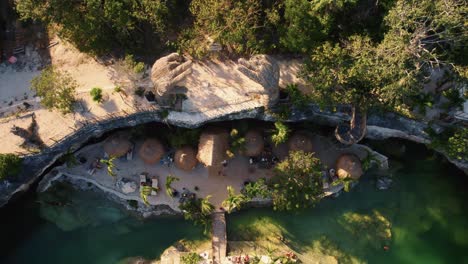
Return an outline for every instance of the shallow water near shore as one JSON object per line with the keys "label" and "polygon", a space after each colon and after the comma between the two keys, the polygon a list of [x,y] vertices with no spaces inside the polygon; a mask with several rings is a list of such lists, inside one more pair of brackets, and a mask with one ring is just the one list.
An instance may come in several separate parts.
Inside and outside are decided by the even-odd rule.
{"label": "shallow water near shore", "polygon": [[[314,208],[300,213],[280,213],[265,209],[250,209],[228,216],[228,236],[230,240],[263,240],[279,235],[284,237],[286,243],[311,262],[328,255],[336,257],[340,263],[468,263],[468,227],[468,212],[466,203],[468,195],[463,192],[468,181],[465,175],[437,159],[420,147],[409,149],[398,161],[390,162],[394,169],[389,172],[394,182],[390,190],[380,191],[375,188],[376,174],[371,172],[365,175],[358,186],[336,198],[326,199]],[[142,256],[148,259],[157,258],[168,247],[179,239],[196,240],[203,239],[202,230],[179,218],[162,218],[142,220],[121,210],[120,206],[106,200],[104,196],[90,191],[73,191],[64,187],[56,195],[63,195],[67,210],[44,210],[43,198],[39,204],[37,196],[31,193],[6,208],[0,210],[0,222],[1,240],[0,263],[116,263],[128,257]]]}

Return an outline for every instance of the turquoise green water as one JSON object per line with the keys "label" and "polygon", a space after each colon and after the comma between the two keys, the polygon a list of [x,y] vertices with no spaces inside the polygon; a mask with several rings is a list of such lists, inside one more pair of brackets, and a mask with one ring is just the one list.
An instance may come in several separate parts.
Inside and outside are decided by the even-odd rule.
{"label": "turquoise green water", "polygon": [[393,172],[394,185],[391,190],[379,191],[375,188],[376,174],[367,175],[356,188],[335,198],[323,201],[314,209],[298,214],[275,213],[269,210],[250,210],[229,217],[229,236],[236,240],[255,238],[259,240],[280,235],[286,237],[286,243],[307,257],[329,255],[336,257],[340,263],[423,263],[427,264],[446,263],[468,263],[468,212],[466,186],[466,176],[458,172],[440,164],[440,160],[435,160],[430,157],[423,157],[409,153],[404,158],[403,167]]}
{"label": "turquoise green water", "polygon": [[[253,239],[264,239],[269,236],[283,235],[291,246],[306,257],[326,255],[334,256],[342,263],[468,263],[468,207],[466,203],[468,195],[465,191],[467,184],[466,176],[445,165],[418,150],[405,154],[400,163],[394,162],[394,167],[401,167],[391,172],[395,183],[389,191],[378,191],[375,187],[376,174],[368,173],[358,186],[336,198],[324,200],[316,208],[297,214],[276,213],[266,209],[252,209],[230,216],[228,227],[229,238],[234,240]],[[0,210],[0,263],[96,263],[101,264],[116,263],[128,257],[141,256],[149,259],[159,257],[163,250],[179,239],[197,240],[202,238],[202,230],[181,219],[173,218],[163,218],[144,221],[122,211],[119,207],[93,192],[76,192],[65,187],[51,197],[60,197],[65,204],[57,207],[38,203],[38,197],[31,194],[5,209]],[[49,197],[40,197],[48,202]],[[388,252],[382,249],[388,245]]]}
{"label": "turquoise green water", "polygon": [[180,239],[195,240],[203,239],[202,230],[179,218],[172,218],[168,217],[150,220],[143,220],[125,213],[119,206],[106,200],[103,196],[93,192],[79,192],[71,190],[65,189],[58,193],[54,193],[53,197],[39,198],[50,201],[58,196],[66,202],[66,206],[56,206],[42,205],[37,202],[38,197],[31,197],[19,204],[15,204],[14,210],[8,208],[7,212],[1,211],[1,225],[0,230],[2,235],[1,244],[0,263],[24,263],[71,264],[96,263],[103,264],[118,263],[127,258],[134,257],[143,257],[147,259],[157,259],[165,249]]}

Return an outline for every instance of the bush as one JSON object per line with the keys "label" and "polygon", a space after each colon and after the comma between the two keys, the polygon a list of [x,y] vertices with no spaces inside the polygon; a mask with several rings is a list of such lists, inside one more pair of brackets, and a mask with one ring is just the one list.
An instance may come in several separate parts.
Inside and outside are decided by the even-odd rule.
{"label": "bush", "polygon": [[290,84],[286,86],[286,90],[289,96],[292,106],[296,107],[302,110],[305,108],[310,101],[310,99],[299,90],[297,85],[295,84]]}
{"label": "bush", "polygon": [[193,252],[188,253],[188,254],[181,257],[181,260],[183,264],[197,264],[201,259],[201,258],[198,254],[194,252]]}
{"label": "bush", "polygon": [[145,64],[142,62],[136,62],[134,59],[133,55],[126,55],[124,61],[127,68],[135,73],[139,74],[144,72],[145,68]]}
{"label": "bush", "polygon": [[15,176],[19,173],[21,168],[22,160],[21,158],[14,154],[0,154],[0,180],[4,180],[8,178],[9,177]]}
{"label": "bush", "polygon": [[448,140],[446,147],[449,157],[450,157],[457,160],[466,160],[468,157],[468,128],[460,128],[455,131],[453,135]]}
{"label": "bush", "polygon": [[291,151],[286,159],[277,165],[275,169],[275,174],[270,183],[271,192],[274,210],[285,210],[289,211],[294,210],[301,210],[315,205],[321,198],[323,192],[321,176],[322,177],[320,160],[314,157],[312,153],[306,153],[302,151]]}
{"label": "bush", "polygon": [[275,130],[271,137],[273,143],[276,145],[286,142],[289,136],[290,130],[287,125],[281,122],[278,121],[274,123],[275,127]]}
{"label": "bush", "polygon": [[49,66],[42,71],[40,75],[33,78],[31,82],[31,88],[37,95],[41,97],[41,104],[48,109],[57,109],[63,114],[69,113],[73,112],[73,105],[75,101],[74,95],[77,87],[77,83],[69,74],[57,71],[51,66]]}
{"label": "bush", "polygon": [[102,90],[102,89],[98,87],[94,87],[90,92],[91,97],[94,102],[101,103],[103,101]]}

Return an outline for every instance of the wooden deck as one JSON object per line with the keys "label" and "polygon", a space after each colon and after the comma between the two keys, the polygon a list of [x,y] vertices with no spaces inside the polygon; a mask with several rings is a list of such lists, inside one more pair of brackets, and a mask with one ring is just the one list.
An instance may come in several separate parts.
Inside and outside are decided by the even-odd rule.
{"label": "wooden deck", "polygon": [[215,212],[212,216],[212,237],[213,259],[213,263],[218,264],[222,263],[222,260],[226,257],[227,249],[226,221],[224,212]]}

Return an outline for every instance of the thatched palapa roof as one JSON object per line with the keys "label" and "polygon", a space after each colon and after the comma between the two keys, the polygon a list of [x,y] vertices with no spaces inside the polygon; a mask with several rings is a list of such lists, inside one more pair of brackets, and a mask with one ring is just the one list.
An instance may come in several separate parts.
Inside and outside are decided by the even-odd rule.
{"label": "thatched palapa roof", "polygon": [[360,159],[355,155],[353,154],[343,154],[337,159],[336,164],[336,173],[338,177],[342,179],[350,177],[356,180],[360,178],[363,173]]}
{"label": "thatched palapa roof", "polygon": [[298,131],[300,132],[296,132],[289,138],[288,143],[289,151],[296,151],[313,152],[312,140],[311,139],[305,131]]}
{"label": "thatched palapa roof", "polygon": [[247,156],[257,156],[261,154],[264,148],[264,142],[263,138],[262,133],[256,130],[251,130],[246,133],[245,138],[245,150],[244,148],[243,154]]}
{"label": "thatched palapa roof", "polygon": [[184,170],[189,171],[193,169],[197,164],[198,163],[196,155],[197,155],[196,151],[191,147],[189,146],[185,146],[176,150],[174,157],[174,161],[176,166],[181,169]]}
{"label": "thatched palapa roof", "polygon": [[221,164],[223,160],[225,160],[228,158],[226,152],[229,147],[229,134],[225,129],[217,128],[206,129],[200,136],[197,159],[206,166],[216,166]]}
{"label": "thatched palapa roof", "polygon": [[164,148],[160,141],[152,138],[145,140],[139,151],[139,155],[140,157],[145,163],[150,164],[154,164],[158,162],[160,160],[164,153]]}
{"label": "thatched palapa roof", "polygon": [[107,154],[108,156],[113,157],[119,157],[125,155],[132,148],[132,144],[123,133],[117,133],[107,138],[104,143],[104,150]]}

